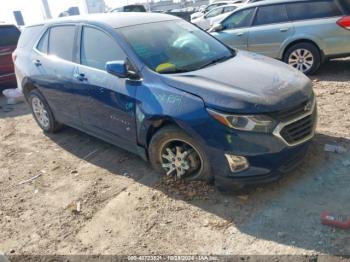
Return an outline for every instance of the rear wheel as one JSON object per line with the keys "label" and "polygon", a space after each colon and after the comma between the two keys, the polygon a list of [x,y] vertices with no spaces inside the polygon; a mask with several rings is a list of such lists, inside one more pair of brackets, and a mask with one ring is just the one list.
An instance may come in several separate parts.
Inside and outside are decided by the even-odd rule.
{"label": "rear wheel", "polygon": [[312,74],[317,71],[321,64],[321,57],[320,53],[318,49],[314,44],[308,43],[299,43],[290,47],[286,52],[284,56],[284,62],[305,74]]}
{"label": "rear wheel", "polygon": [[175,126],[169,126],[164,128],[163,128],[156,133],[151,140],[149,147],[149,157],[153,168],[158,171],[169,176],[175,176],[182,179],[189,180],[200,180],[208,182],[212,182],[212,176],[210,171],[210,167],[208,159],[204,151],[198,143],[191,137]]}
{"label": "rear wheel", "polygon": [[41,94],[40,92],[34,89],[29,93],[28,97],[28,101],[32,111],[33,116],[37,123],[45,132],[52,133],[59,131],[59,130],[62,126],[61,124],[56,121],[55,120],[52,112],[48,104],[45,99]]}

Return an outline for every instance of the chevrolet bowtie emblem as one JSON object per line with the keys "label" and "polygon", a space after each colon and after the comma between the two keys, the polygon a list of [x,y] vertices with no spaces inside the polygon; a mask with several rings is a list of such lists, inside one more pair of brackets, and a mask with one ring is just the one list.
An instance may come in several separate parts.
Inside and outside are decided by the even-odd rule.
{"label": "chevrolet bowtie emblem", "polygon": [[309,102],[305,105],[304,110],[306,112],[307,112],[311,110],[312,109],[312,105],[311,102]]}

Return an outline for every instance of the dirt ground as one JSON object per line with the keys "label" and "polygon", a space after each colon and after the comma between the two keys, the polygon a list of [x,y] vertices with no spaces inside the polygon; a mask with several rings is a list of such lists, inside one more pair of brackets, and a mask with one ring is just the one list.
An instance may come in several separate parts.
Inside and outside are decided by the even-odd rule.
{"label": "dirt ground", "polygon": [[[350,215],[350,171],[350,59],[330,61],[312,78],[318,99],[319,117],[317,133],[304,164],[288,176],[276,183],[259,187],[242,195],[223,195],[213,187],[197,183],[188,184],[159,177],[152,171],[149,165],[136,156],[71,128],[65,128],[62,132],[52,135],[45,135],[34,122],[26,104],[7,106],[4,97],[0,97],[0,183],[0,253],[13,254],[121,254],[125,255],[146,254],[168,254],[187,255],[194,254],[239,255],[266,254],[305,254],[350,255],[350,231],[336,229],[320,224],[320,212],[327,210]],[[347,152],[341,154],[324,152],[324,146],[328,143],[336,143],[346,148]],[[80,204],[80,213],[76,210]],[[34,177],[33,181],[25,181]]]}

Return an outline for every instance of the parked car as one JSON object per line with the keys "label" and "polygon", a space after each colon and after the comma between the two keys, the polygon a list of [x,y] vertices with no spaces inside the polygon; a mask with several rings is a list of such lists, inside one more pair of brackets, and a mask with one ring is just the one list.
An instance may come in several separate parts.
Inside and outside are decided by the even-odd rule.
{"label": "parked car", "polygon": [[63,124],[76,128],[137,154],[150,161],[153,167],[160,172],[190,180],[198,179],[208,181],[215,180],[218,186],[240,187],[247,184],[267,182],[278,179],[301,161],[314,134],[316,119],[316,104],[310,80],[300,72],[279,61],[252,53],[230,49],[206,32],[183,20],[170,15],[151,13],[145,14],[121,13],[88,16],[84,18],[71,17],[50,21],[45,24],[28,27],[23,34],[32,36],[26,46],[20,45],[15,52],[17,56],[15,63],[16,73],[38,125],[46,132],[57,132]]}
{"label": "parked car", "polygon": [[191,23],[195,24],[205,30],[208,30],[213,24],[214,23],[221,20],[227,16],[229,12],[233,11],[239,7],[239,5],[225,5],[213,9],[206,14],[202,16],[192,20]]}
{"label": "parked car", "polygon": [[127,5],[122,7],[116,8],[111,10],[110,12],[114,13],[115,12],[147,12],[147,11],[144,5]]}
{"label": "parked car", "polygon": [[337,58],[350,56],[350,1],[348,0],[279,0],[277,1],[263,1],[245,6],[236,10],[229,16],[224,19],[210,29],[214,36],[228,45],[237,48],[251,51],[284,61],[295,68],[306,74],[311,74],[317,71],[323,61],[330,58]]}
{"label": "parked car", "polygon": [[202,9],[198,12],[193,13],[191,16],[191,21],[204,15],[209,12],[213,9],[218,7],[230,4],[234,4],[238,1],[231,0],[233,1],[220,1],[213,3]]}
{"label": "parked car", "polygon": [[10,24],[0,23],[0,85],[8,84],[16,82],[13,63],[12,58],[12,53],[16,48],[17,43],[20,35],[20,30],[15,26]]}

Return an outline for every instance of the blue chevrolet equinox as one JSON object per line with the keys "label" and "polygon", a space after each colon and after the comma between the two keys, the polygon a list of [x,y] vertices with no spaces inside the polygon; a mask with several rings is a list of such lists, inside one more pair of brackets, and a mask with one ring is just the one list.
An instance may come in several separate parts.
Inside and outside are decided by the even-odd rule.
{"label": "blue chevrolet equinox", "polygon": [[154,169],[165,174],[189,180],[202,180],[216,183],[219,187],[234,188],[276,180],[301,162],[315,133],[316,117],[316,103],[310,80],[295,69],[279,61],[249,52],[231,49],[210,35],[193,25],[176,17],[163,14],[139,13],[114,13],[107,14],[58,19],[24,29],[13,57],[18,84],[22,90],[32,110],[33,115],[39,126],[46,132],[56,132],[64,125],[76,128],[139,155],[150,162]]}

